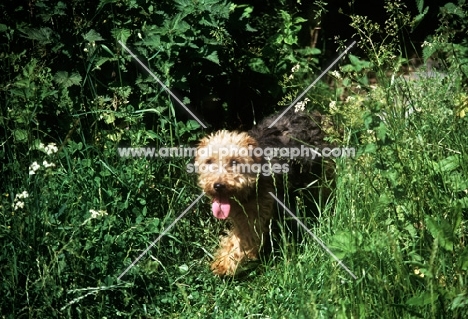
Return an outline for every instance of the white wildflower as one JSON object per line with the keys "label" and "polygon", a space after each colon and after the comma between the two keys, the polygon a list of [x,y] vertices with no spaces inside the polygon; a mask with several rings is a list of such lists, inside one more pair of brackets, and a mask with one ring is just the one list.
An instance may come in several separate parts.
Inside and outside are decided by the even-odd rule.
{"label": "white wildflower", "polygon": [[24,199],[29,197],[29,195],[27,191],[23,191],[22,193],[16,194],[15,199],[15,200],[18,199]]}
{"label": "white wildflower", "polygon": [[16,210],[24,208],[24,202],[20,201],[17,201],[14,205],[14,209],[16,212]]}
{"label": "white wildflower", "polygon": [[29,197],[29,195],[27,191],[22,191],[24,192],[15,195],[14,204],[15,205],[12,205],[15,211],[19,209],[25,208],[24,207],[24,202],[19,199],[24,199],[28,197]]}
{"label": "white wildflower", "polygon": [[427,47],[431,48],[433,44],[427,41],[424,41],[421,46],[422,47]]}
{"label": "white wildflower", "polygon": [[350,96],[352,95],[348,96],[347,97],[345,101],[346,103],[350,103],[354,101],[355,100],[354,96]]}
{"label": "white wildflower", "polygon": [[55,143],[49,143],[44,149],[47,154],[50,155],[57,152],[58,150],[58,149]]}
{"label": "white wildflower", "polygon": [[336,70],[335,70],[331,72],[331,75],[337,79],[341,79],[342,77],[340,73]]}
{"label": "white wildflower", "polygon": [[34,175],[36,171],[40,169],[40,166],[36,161],[32,163],[29,167],[29,175]]}
{"label": "white wildflower", "polygon": [[107,215],[108,215],[106,211],[102,210],[97,211],[93,209],[90,209],[89,211],[91,214],[91,218],[96,218],[101,217]]}
{"label": "white wildflower", "polygon": [[292,74],[293,73],[297,72],[300,68],[300,65],[298,64],[296,64],[291,70]]}
{"label": "white wildflower", "polygon": [[334,100],[330,101],[329,106],[330,113],[331,112],[336,112],[337,110],[336,102],[337,101]]}
{"label": "white wildflower", "polygon": [[296,102],[295,109],[295,113],[300,112],[305,110],[306,103],[307,104],[310,100],[307,98],[304,99],[304,100],[297,103]]}
{"label": "white wildflower", "polygon": [[55,164],[53,163],[48,163],[48,162],[44,160],[43,162],[43,166],[46,168],[53,167],[55,167]]}

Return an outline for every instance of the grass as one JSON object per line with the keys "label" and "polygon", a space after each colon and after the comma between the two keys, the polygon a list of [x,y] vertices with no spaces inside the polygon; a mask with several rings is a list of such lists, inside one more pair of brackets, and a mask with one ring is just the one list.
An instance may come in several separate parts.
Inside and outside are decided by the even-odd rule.
{"label": "grass", "polygon": [[[26,167],[21,174],[25,177],[22,185],[6,184],[7,192],[2,195],[2,236],[4,243],[2,262],[3,317],[73,317],[246,318],[439,318],[444,316],[463,318],[467,312],[466,286],[468,261],[466,246],[467,180],[467,148],[466,118],[457,117],[451,102],[464,93],[452,89],[453,76],[444,80],[432,79],[381,86],[368,94],[363,102],[363,128],[349,135],[349,144],[358,147],[358,157],[337,159],[337,184],[333,202],[326,207],[312,229],[359,278],[355,281],[310,238],[306,237],[298,248],[285,243],[281,253],[239,278],[218,279],[210,273],[208,265],[223,225],[212,220],[206,199],[198,204],[119,282],[116,278],[136,256],[199,194],[193,176],[182,173],[187,159],[170,160],[122,159],[101,153],[91,145],[72,143],[53,156],[41,152],[30,156],[54,161],[55,167],[41,169],[26,178]],[[11,207],[12,199],[24,190],[29,191],[23,208],[15,210]],[[407,107],[413,107],[416,111],[405,117]],[[101,212],[92,218],[89,209]],[[401,84],[407,87],[402,95]]]}
{"label": "grass", "polygon": [[[75,103],[65,90],[81,82],[76,75],[70,76],[67,86],[61,87],[60,81],[54,80],[50,70],[32,60],[24,72],[11,81],[15,90],[1,119],[8,137],[2,144],[1,156],[6,160],[3,168],[0,210],[0,237],[3,249],[0,253],[0,306],[2,318],[206,318],[464,318],[468,316],[467,272],[468,268],[468,251],[466,247],[468,203],[468,133],[466,129],[468,104],[464,76],[455,64],[441,77],[423,77],[415,81],[396,76],[392,80],[382,76],[377,86],[367,86],[364,71],[372,65],[353,57],[350,65],[343,69],[338,95],[355,84],[348,97],[320,106],[328,110],[340,132],[330,132],[341,145],[358,148],[356,158],[337,158],[337,179],[332,201],[321,211],[319,220],[309,227],[358,278],[353,280],[309,235],[296,245],[285,240],[273,259],[263,261],[238,278],[217,278],[210,273],[209,264],[225,224],[213,220],[206,197],[196,204],[121,280],[116,279],[200,194],[195,175],[186,173],[187,158],[119,158],[116,144],[139,146],[151,144],[157,147],[192,144],[204,134],[196,124],[178,122],[166,95],[153,92],[147,108],[135,110],[128,101],[138,96],[143,102],[150,89],[148,80],[137,79],[142,93],[131,86],[112,91],[112,97],[94,92],[96,85],[92,76],[87,79],[91,96],[87,96],[89,110],[73,110]],[[42,124],[37,114],[52,116],[46,106],[57,102],[56,120],[45,123],[57,125],[59,117],[77,118],[64,139]],[[35,97],[23,103],[23,95]]]}

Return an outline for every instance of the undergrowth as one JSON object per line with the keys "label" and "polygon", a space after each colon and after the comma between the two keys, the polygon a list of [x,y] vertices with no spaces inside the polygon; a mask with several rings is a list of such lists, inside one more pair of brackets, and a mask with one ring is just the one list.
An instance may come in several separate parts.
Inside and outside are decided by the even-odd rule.
{"label": "undergrowth", "polygon": [[[221,279],[212,275],[208,267],[224,225],[211,219],[207,198],[196,203],[120,280],[116,279],[200,195],[195,176],[185,170],[192,159],[185,157],[120,158],[118,146],[152,146],[156,148],[195,144],[206,131],[182,110],[149,74],[140,70],[117,42],[129,43],[167,86],[176,90],[182,101],[202,112],[214,113],[222,126],[229,121],[201,102],[203,93],[223,102],[218,106],[229,114],[234,97],[203,90],[223,82],[233,84],[239,80],[237,70],[244,71],[251,103],[264,96],[263,102],[284,105],[315,78],[320,50],[299,48],[297,37],[303,19],[284,1],[270,12],[257,13],[252,5],[240,5],[217,0],[162,2],[132,1],[102,1],[91,9],[86,1],[71,2],[35,1],[31,8],[1,4],[0,8],[11,14],[0,25],[2,55],[1,94],[2,175],[0,213],[1,314],[3,318],[37,318],[62,317],[85,318],[185,318],[204,317],[227,318],[442,318],[464,318],[468,316],[467,274],[468,154],[466,71],[466,39],[460,36],[458,26],[466,24],[464,0],[441,7],[440,29],[424,43],[424,58],[437,58],[442,69],[418,69],[416,73],[403,74],[399,71],[408,63],[399,36],[424,18],[424,1],[418,1],[419,16],[412,21],[401,2],[388,2],[389,21],[382,27],[363,17],[353,17],[362,55],[349,55],[341,67],[332,73],[336,90],[330,90],[323,84],[310,94],[306,109],[321,108],[332,118],[336,128],[329,132],[332,142],[357,149],[356,157],[336,159],[337,178],[332,200],[321,210],[317,221],[307,225],[358,278],[354,279],[308,235],[295,243],[283,241],[278,252],[236,278]],[[190,91],[190,85],[199,85],[200,96]],[[301,214],[309,208],[300,205],[292,211]],[[260,83],[259,96],[253,84]]]}

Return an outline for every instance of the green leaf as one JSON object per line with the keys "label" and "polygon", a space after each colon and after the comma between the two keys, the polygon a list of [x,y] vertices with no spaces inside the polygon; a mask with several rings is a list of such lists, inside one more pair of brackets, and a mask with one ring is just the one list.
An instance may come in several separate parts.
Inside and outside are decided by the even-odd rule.
{"label": "green leaf", "polygon": [[248,23],[246,25],[246,31],[249,32],[256,32],[259,30],[254,28]]}
{"label": "green leaf", "polygon": [[342,67],[343,72],[351,72],[356,71],[358,72],[362,70],[362,69],[369,68],[373,65],[368,61],[360,60],[357,56],[350,54],[348,56],[351,63],[351,65],[346,65]]}
{"label": "green leaf", "polygon": [[189,268],[186,264],[182,264],[184,265],[180,265],[179,268],[180,273],[184,274],[188,272]]}
{"label": "green leaf", "polygon": [[103,8],[106,4],[112,3],[116,3],[120,1],[121,0],[100,0],[98,7],[99,10]]}
{"label": "green leaf", "polygon": [[453,311],[453,310],[460,309],[460,310],[465,309],[465,311],[468,307],[468,297],[466,293],[460,293],[462,294],[458,294],[452,302],[449,308],[449,309]]}
{"label": "green leaf", "polygon": [[160,35],[150,35],[150,36],[144,39],[143,42],[144,44],[150,48],[159,49],[161,46],[161,39]]}
{"label": "green leaf", "polygon": [[358,157],[365,154],[375,154],[377,150],[377,148],[376,144],[372,143],[365,145],[365,147],[360,147],[357,152],[356,157]]}
{"label": "green leaf", "polygon": [[251,58],[248,64],[251,69],[256,72],[264,74],[270,74],[270,71],[261,58]]}
{"label": "green leaf", "polygon": [[188,120],[186,124],[186,127],[188,131],[198,130],[200,128],[200,124],[195,120]]}
{"label": "green leaf", "polygon": [[429,8],[430,7],[426,7],[424,11],[425,12],[422,12],[415,17],[414,18],[412,23],[412,27],[413,29],[416,28],[423,19],[427,13]]}
{"label": "green leaf", "polygon": [[369,130],[372,127],[370,127],[373,121],[373,114],[371,112],[367,111],[362,114],[363,121],[366,128],[367,129]]}
{"label": "green leaf", "polygon": [[381,141],[385,142],[385,140],[387,129],[384,123],[382,122],[380,122],[378,127],[374,129],[376,130],[375,131],[377,139],[381,140]]}
{"label": "green leaf", "polygon": [[357,252],[359,246],[362,242],[362,235],[358,234],[355,235],[349,232],[343,232],[338,233],[332,237],[329,247],[339,259],[343,258],[347,255]]}
{"label": "green leaf", "polygon": [[468,207],[468,197],[464,197],[460,199],[459,199],[454,203],[459,204],[462,209],[467,209]]}
{"label": "green leaf", "polygon": [[464,10],[459,6],[455,5],[456,4],[449,2],[451,3],[447,3],[443,8],[442,11],[447,14],[456,15],[461,18],[464,18],[465,16]]}
{"label": "green leaf", "polygon": [[422,306],[432,304],[436,301],[439,295],[436,293],[432,293],[424,291],[419,294],[419,295],[409,298],[406,303],[408,305],[418,306]]}
{"label": "green leaf", "polygon": [[424,0],[416,0],[417,8],[419,13],[421,13],[423,9],[424,4]]}
{"label": "green leaf", "polygon": [[445,220],[441,218],[438,220],[430,216],[426,216],[426,226],[428,230],[433,237],[438,240],[440,246],[449,251],[453,251],[454,245],[455,236],[453,231],[453,227]]}
{"label": "green leaf", "polygon": [[81,75],[75,72],[69,75],[68,72],[64,71],[59,71],[54,75],[54,80],[58,85],[66,87],[69,87],[73,85],[80,85],[82,79]]}
{"label": "green leaf", "polygon": [[114,28],[111,32],[113,36],[117,41],[122,41],[120,42],[126,43],[127,39],[129,38],[131,34],[130,30],[126,29]]}
{"label": "green leaf", "polygon": [[468,247],[465,247],[464,249],[459,255],[457,263],[459,268],[464,271],[468,271]]}
{"label": "green leaf", "polygon": [[424,61],[426,61],[430,58],[438,51],[438,47],[436,45],[432,45],[432,44],[430,45],[425,45],[422,50],[423,56]]}
{"label": "green leaf", "polygon": [[151,139],[156,139],[160,136],[157,134],[152,130],[146,130],[145,132],[148,138],[149,137]]}
{"label": "green leaf", "polygon": [[205,59],[209,60],[209,61],[213,62],[218,65],[220,64],[219,59],[217,52],[218,51],[212,51],[209,55],[205,56]]}
{"label": "green leaf", "polygon": [[36,29],[38,28],[32,28],[24,29],[20,30],[24,37],[33,40],[37,41],[44,45],[47,44],[51,43],[52,41],[51,37],[53,32],[51,28],[45,27],[46,28],[42,28]]}
{"label": "green leaf", "polygon": [[14,134],[14,138],[16,142],[26,142],[28,137],[27,131],[22,129],[16,129],[13,134]]}
{"label": "green leaf", "polygon": [[97,32],[93,29],[92,29],[89,31],[83,36],[84,40],[90,42],[102,41],[104,40],[98,32]]}
{"label": "green leaf", "polygon": [[244,18],[248,19],[250,18],[251,14],[253,11],[254,10],[253,7],[245,7],[244,11],[241,16],[239,20],[243,20]]}
{"label": "green leaf", "polygon": [[437,163],[434,163],[434,168],[438,173],[449,172],[454,170],[460,167],[462,161],[461,160],[460,156],[456,155],[452,155],[442,160]]}

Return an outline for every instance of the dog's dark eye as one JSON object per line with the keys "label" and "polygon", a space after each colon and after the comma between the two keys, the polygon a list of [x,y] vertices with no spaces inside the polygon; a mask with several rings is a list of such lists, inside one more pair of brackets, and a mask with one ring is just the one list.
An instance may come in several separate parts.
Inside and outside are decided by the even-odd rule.
{"label": "dog's dark eye", "polygon": [[229,165],[231,167],[236,165],[237,164],[236,160],[232,159],[234,160],[230,160]]}
{"label": "dog's dark eye", "polygon": [[209,165],[212,164],[212,160],[210,159],[209,159],[205,161],[205,164]]}

